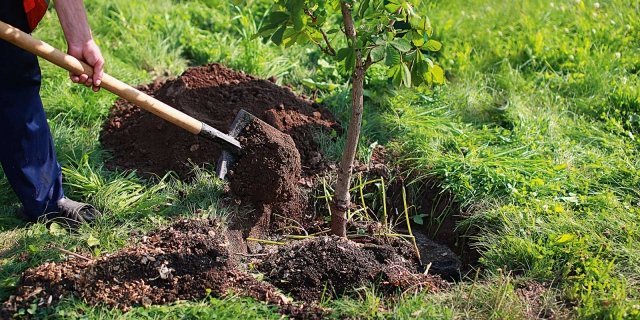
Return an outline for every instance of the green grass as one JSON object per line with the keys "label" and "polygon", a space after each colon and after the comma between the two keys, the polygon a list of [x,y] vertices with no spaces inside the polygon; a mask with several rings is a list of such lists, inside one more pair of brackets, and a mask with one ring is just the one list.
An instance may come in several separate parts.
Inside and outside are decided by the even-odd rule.
{"label": "green grass", "polygon": [[[471,273],[469,281],[437,294],[408,295],[389,301],[368,288],[358,297],[324,302],[335,311],[332,317],[407,319],[520,319],[526,316],[527,304],[516,292],[531,281],[547,284],[542,304],[557,315],[570,318],[615,319],[640,317],[640,214],[639,135],[640,127],[640,47],[640,11],[637,5],[623,1],[510,1],[433,1],[423,5],[444,45],[439,61],[447,71],[450,82],[444,87],[389,90],[384,79],[384,66],[371,69],[365,101],[365,119],[358,157],[366,161],[373,143],[382,144],[402,155],[399,160],[421,180],[437,179],[470,214],[458,227],[474,229],[474,242],[483,251],[477,278]],[[92,227],[85,226],[73,234],[39,224],[25,225],[13,216],[18,203],[0,172],[0,300],[7,299],[25,268],[65,258],[50,245],[97,256],[125,246],[132,233],[162,226],[174,216],[206,215],[224,217],[229,213],[219,205],[222,183],[206,170],[200,170],[193,182],[179,182],[171,175],[147,181],[130,172],[111,172],[102,166],[108,154],[99,146],[98,135],[115,96],[105,92],[95,94],[70,82],[66,72],[42,61],[44,79],[42,94],[65,175],[67,194],[94,203],[108,215]],[[133,85],[149,82],[155,77],[176,76],[189,66],[215,61],[263,77],[276,76],[279,83],[291,83],[299,92],[317,90],[318,99],[329,105],[343,122],[348,118],[348,96],[345,73],[324,62],[316,48],[279,48],[251,37],[260,25],[269,1],[252,0],[237,6],[224,0],[156,1],[153,6],[125,0],[103,1],[86,1],[94,34],[107,60],[107,72]],[[68,299],[53,309],[37,311],[40,317],[135,318],[221,318],[242,313],[244,318],[278,317],[270,307],[244,299],[230,298],[135,309],[126,314]],[[64,41],[53,10],[34,35],[64,49]],[[343,140],[320,135],[322,147],[334,160],[340,156]]]}

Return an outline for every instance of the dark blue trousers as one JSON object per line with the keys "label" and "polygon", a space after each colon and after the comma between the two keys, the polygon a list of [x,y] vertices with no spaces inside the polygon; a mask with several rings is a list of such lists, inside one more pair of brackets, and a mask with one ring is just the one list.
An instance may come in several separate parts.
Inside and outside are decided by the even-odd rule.
{"label": "dark blue trousers", "polygon": [[[39,93],[41,81],[40,70],[36,56],[12,45],[0,39],[0,163],[9,182],[24,207],[26,216],[33,220],[46,213],[58,211],[56,203],[63,195],[61,169],[57,159],[51,135]],[[21,0],[0,0],[0,20],[28,32],[28,25]]]}

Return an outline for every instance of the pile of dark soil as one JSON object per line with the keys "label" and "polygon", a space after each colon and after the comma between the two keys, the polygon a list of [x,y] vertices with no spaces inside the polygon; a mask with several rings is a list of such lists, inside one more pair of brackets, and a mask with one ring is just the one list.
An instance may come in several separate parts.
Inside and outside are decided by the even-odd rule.
{"label": "pile of dark soil", "polygon": [[324,297],[335,297],[345,294],[353,293],[355,289],[372,282],[377,284],[382,292],[394,293],[398,291],[417,290],[435,291],[447,285],[440,277],[417,273],[417,264],[409,245],[399,241],[393,244],[361,244],[336,236],[315,238],[294,242],[281,248],[276,252],[267,257],[259,267],[273,285],[291,294],[297,299],[308,301],[317,301]]}
{"label": "pile of dark soil", "polygon": [[47,306],[58,301],[62,297],[72,295],[80,297],[90,304],[104,304],[126,310],[132,306],[158,304],[165,304],[179,300],[201,299],[208,294],[218,297],[227,295],[230,291],[280,306],[289,304],[286,298],[278,292],[276,288],[267,283],[258,281],[252,276],[235,268],[230,259],[226,241],[217,222],[213,220],[181,220],[166,229],[155,232],[143,237],[136,245],[122,250],[112,255],[106,255],[96,260],[73,259],[62,263],[48,263],[25,272],[17,293],[3,304],[0,316],[8,316],[33,303],[43,306]]}
{"label": "pile of dark soil", "polygon": [[[314,131],[340,129],[333,115],[325,108],[307,99],[297,96],[288,88],[279,86],[270,81],[261,79],[232,70],[216,63],[188,69],[177,79],[140,88],[156,98],[226,133],[239,109],[244,109],[281,131],[291,136],[301,156],[303,175],[311,176],[326,169],[326,164],[313,137]],[[103,147],[111,152],[114,157],[107,162],[107,166],[136,170],[141,173],[150,173],[162,176],[172,170],[183,178],[188,178],[193,165],[214,164],[220,154],[220,148],[217,144],[193,135],[165,121],[122,100],[118,100],[112,109],[100,138]]]}

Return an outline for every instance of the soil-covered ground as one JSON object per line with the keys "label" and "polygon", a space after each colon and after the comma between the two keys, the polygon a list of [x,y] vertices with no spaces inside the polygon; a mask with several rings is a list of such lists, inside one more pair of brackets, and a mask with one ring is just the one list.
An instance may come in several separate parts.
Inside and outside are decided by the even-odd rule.
{"label": "soil-covered ground", "polygon": [[[319,130],[341,129],[333,115],[324,107],[293,93],[289,88],[278,86],[273,82],[235,71],[218,64],[210,64],[189,69],[176,79],[141,87],[143,91],[179,110],[224,132],[228,130],[235,116],[240,109],[245,110],[292,137],[300,154],[304,175],[312,175],[325,169],[326,164],[313,138],[314,133]],[[193,165],[215,164],[221,152],[220,145],[189,133],[123,100],[117,100],[100,138],[103,147],[111,152],[112,156],[107,163],[110,167],[136,170],[142,174],[150,173],[162,176],[171,170],[183,178],[188,178]]]}
{"label": "soil-covered ground", "polygon": [[[224,230],[216,220],[192,219],[178,221],[166,228],[152,232],[138,239],[136,243],[115,253],[95,259],[73,259],[59,263],[47,263],[24,273],[18,291],[2,305],[0,316],[9,317],[21,308],[26,308],[34,303],[41,307],[50,306],[65,297],[76,296],[93,305],[103,304],[124,310],[137,306],[171,303],[180,300],[202,299],[206,296],[222,297],[232,293],[250,297],[280,307],[281,312],[296,318],[320,318],[328,312],[314,305],[324,294],[334,296],[354,293],[356,289],[371,282],[377,283],[388,294],[410,290],[435,291],[447,286],[439,277],[417,273],[411,249],[402,243],[374,244],[360,244],[341,238],[320,237],[291,243],[270,254],[260,265],[259,269],[265,274],[268,281],[260,281],[239,267],[229,252]],[[296,303],[282,293],[287,293],[300,300],[311,303]]]}

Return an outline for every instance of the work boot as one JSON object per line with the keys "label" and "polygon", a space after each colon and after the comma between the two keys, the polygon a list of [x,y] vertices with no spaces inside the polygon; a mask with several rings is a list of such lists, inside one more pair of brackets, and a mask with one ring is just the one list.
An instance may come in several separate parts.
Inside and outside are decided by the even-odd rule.
{"label": "work boot", "polygon": [[[56,222],[73,229],[77,228],[80,224],[87,223],[91,223],[97,219],[102,213],[96,209],[91,205],[85,203],[77,202],[65,197],[57,201],[57,203],[59,210],[55,212],[51,212],[41,216],[36,220],[49,224],[52,222]],[[28,221],[35,222],[26,215],[23,206],[18,210],[17,215],[22,219]]]}
{"label": "work boot", "polygon": [[[55,222],[60,222],[67,225],[72,228],[76,228],[81,224],[94,222],[102,213],[89,204],[78,202],[65,197],[61,198],[57,203],[60,211],[45,215],[46,219]],[[52,217],[46,217],[50,215]]]}

